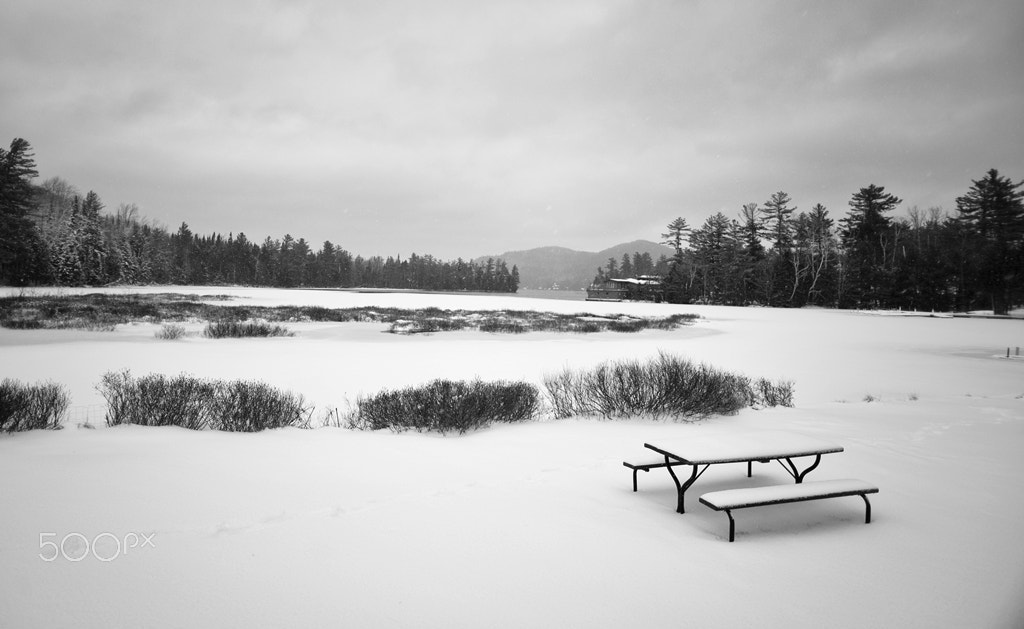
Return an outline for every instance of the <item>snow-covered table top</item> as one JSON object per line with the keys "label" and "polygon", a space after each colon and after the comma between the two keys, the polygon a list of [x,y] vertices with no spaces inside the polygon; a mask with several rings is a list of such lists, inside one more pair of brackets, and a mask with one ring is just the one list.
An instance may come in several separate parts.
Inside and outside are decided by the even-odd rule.
{"label": "snow-covered table top", "polygon": [[645,447],[674,459],[695,465],[738,462],[810,456],[828,453],[843,452],[843,447],[827,441],[799,433],[784,431],[767,431],[751,431],[727,435],[723,434],[693,437],[682,440],[671,440],[654,443],[645,443]]}

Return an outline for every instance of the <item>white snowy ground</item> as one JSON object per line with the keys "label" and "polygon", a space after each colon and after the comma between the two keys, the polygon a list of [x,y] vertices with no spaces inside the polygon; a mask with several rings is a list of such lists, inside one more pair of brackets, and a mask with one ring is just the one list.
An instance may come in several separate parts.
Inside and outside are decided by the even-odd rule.
{"label": "white snowy ground", "polygon": [[[500,297],[161,287],[137,291],[237,294],[236,303],[558,310],[648,315],[695,311],[705,318],[690,328],[638,333],[492,335],[472,332],[395,337],[376,324],[290,324],[297,337],[253,340],[155,340],[155,325],[121,326],[114,332],[0,330],[0,376],[32,381],[51,379],[68,385],[76,407],[67,429],[0,436],[0,628],[33,627],[1013,627],[1024,627],[1024,499],[1024,359],[1004,359],[1006,346],[1024,346],[1024,321],[876,316],[850,312],[571,302]],[[305,395],[320,408],[343,405],[358,394],[445,377],[540,380],[545,373],[617,358],[653,356],[659,349],[752,375],[794,380],[797,408],[753,410],[696,423],[580,419],[501,426],[463,436],[355,432],[337,428],[239,434],[103,425],[95,383],[107,370],[259,379]],[[882,488],[872,499],[874,521],[867,526],[859,497],[737,511],[737,542],[727,543],[728,519],[696,502],[699,494],[722,489],[790,481],[780,466],[756,465],[750,480],[741,465],[712,467],[691,490],[685,515],[675,513],[674,485],[662,469],[640,475],[637,494],[621,461],[646,459],[643,442],[713,433],[727,436],[750,429],[789,429],[841,443],[847,451],[826,456],[810,479],[863,478]],[[75,427],[90,414],[95,431]]]}

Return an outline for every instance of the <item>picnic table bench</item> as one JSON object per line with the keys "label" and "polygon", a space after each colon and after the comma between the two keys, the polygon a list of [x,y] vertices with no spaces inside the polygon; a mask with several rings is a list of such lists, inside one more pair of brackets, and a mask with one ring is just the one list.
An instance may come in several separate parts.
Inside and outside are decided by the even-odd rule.
{"label": "picnic table bench", "polygon": [[865,523],[871,523],[871,506],[866,494],[879,492],[878,487],[856,479],[815,481],[799,484],[766,486],[751,488],[741,488],[712,492],[702,495],[699,501],[712,509],[725,512],[729,519],[729,541],[733,542],[735,538],[735,523],[731,511],[735,509],[850,496],[859,496],[864,500],[866,507]]}
{"label": "picnic table bench", "polygon": [[632,470],[633,488],[634,493],[638,491],[637,478],[637,472],[640,471],[649,472],[651,469],[663,467],[667,467],[686,464],[681,462],[666,462],[663,460],[645,463],[631,463],[626,461],[622,462],[624,466]]}
{"label": "picnic table bench", "polygon": [[[623,465],[633,471],[632,475],[633,479],[633,492],[638,492],[637,475],[638,471],[648,472],[652,469],[664,467],[668,467],[688,464],[678,461],[667,463],[663,460],[654,461],[643,463],[631,463],[627,461],[623,461]],[[753,461],[747,461],[747,478],[752,477],[752,465]]]}

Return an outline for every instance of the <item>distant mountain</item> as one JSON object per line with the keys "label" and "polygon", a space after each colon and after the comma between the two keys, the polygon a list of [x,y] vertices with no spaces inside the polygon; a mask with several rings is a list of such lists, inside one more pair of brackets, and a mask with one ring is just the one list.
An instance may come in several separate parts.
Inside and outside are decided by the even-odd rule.
{"label": "distant mountain", "polygon": [[620,262],[624,253],[632,257],[635,252],[649,253],[655,262],[663,255],[671,257],[674,253],[671,248],[647,240],[639,240],[621,244],[596,252],[584,252],[556,246],[543,247],[522,251],[514,251],[492,256],[485,256],[477,260],[485,260],[489,257],[504,259],[510,269],[514,265],[518,267],[521,280],[520,287],[524,289],[544,289],[583,290],[590,284],[597,272],[598,268],[606,265],[609,258],[613,257]]}

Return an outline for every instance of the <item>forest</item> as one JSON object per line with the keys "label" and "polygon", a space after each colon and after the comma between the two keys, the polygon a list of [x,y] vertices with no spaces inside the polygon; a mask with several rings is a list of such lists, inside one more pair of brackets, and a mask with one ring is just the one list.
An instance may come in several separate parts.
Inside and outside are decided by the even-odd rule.
{"label": "forest", "polygon": [[[956,213],[949,215],[940,208],[907,208],[905,217],[891,215],[903,200],[872,183],[852,194],[846,214],[836,222],[827,208],[818,203],[800,214],[788,194],[779,190],[763,203],[744,204],[736,219],[717,212],[693,230],[681,216],[670,223],[661,239],[675,250],[663,282],[666,299],[670,302],[787,307],[805,306],[942,311],[992,310],[996,314],[1007,314],[1012,307],[1024,304],[1024,205],[1021,185],[991,169],[956,199]],[[627,259],[620,264],[610,259],[607,267],[598,271],[598,278],[625,274]],[[664,261],[652,267],[658,272]],[[634,257],[631,270],[639,267]]]}
{"label": "forest", "polygon": [[74,185],[56,176],[36,185],[31,182],[38,176],[31,145],[19,137],[6,149],[0,148],[0,284],[20,286],[33,285],[96,286],[115,284],[243,285],[285,287],[350,287],[515,293],[519,286],[518,268],[509,269],[504,261],[492,259],[480,262],[461,260],[443,261],[428,255],[411,254],[408,258],[355,255],[327,240],[317,249],[302,237],[265,238],[261,243],[250,241],[243,232],[205,235],[194,234],[185,222],[173,232],[144,220],[135,204],[122,204],[109,213],[97,193],[90,191],[83,196]]}
{"label": "forest", "polygon": [[[670,222],[661,237],[675,255],[655,261],[643,254],[609,260],[596,279],[649,274],[663,276],[664,296],[670,302],[734,305],[900,309],[939,312],[985,310],[1004,315],[1024,301],[1024,181],[1016,182],[991,168],[955,199],[955,212],[911,206],[900,216],[893,215],[903,200],[874,183],[853,192],[844,215],[837,219],[820,203],[800,212],[787,192],[775,192],[765,202],[744,204],[734,218],[717,211],[694,229],[681,217]],[[360,287],[515,293],[519,287],[519,271],[499,259],[442,261],[428,255],[357,257],[328,240],[316,248],[300,236],[251,242],[242,231],[227,234],[196,235],[183,223],[173,232],[144,220],[135,204],[122,204],[109,213],[95,191],[82,195],[74,185],[55,177],[35,186],[36,167],[30,143],[17,137],[7,149],[0,148],[0,283],[8,285],[227,284],[285,287]]]}

